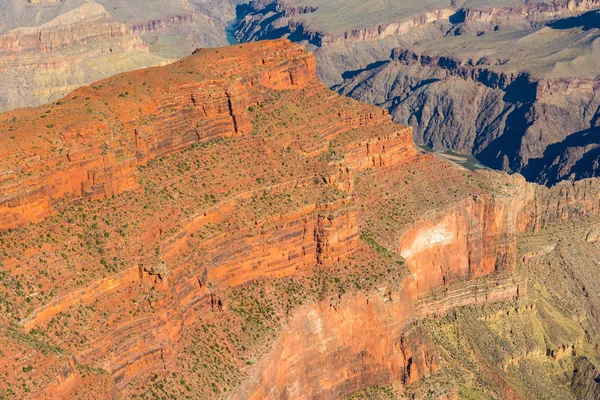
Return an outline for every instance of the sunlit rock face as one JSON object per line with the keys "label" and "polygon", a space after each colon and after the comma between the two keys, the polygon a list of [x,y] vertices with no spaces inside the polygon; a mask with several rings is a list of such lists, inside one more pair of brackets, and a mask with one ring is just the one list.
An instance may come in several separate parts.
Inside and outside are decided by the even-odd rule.
{"label": "sunlit rock face", "polygon": [[[394,123],[386,111],[333,93],[317,80],[315,56],[285,39],[217,49],[202,49],[174,64],[121,74],[81,88],[51,105],[0,114],[1,193],[0,212],[2,282],[0,302],[1,346],[0,372],[8,378],[0,393],[9,396],[102,398],[148,396],[212,398],[332,398],[391,385],[400,396],[435,391],[439,398],[455,398],[471,384],[467,373],[446,380],[449,371],[471,368],[472,360],[493,359],[497,370],[480,363],[488,390],[500,396],[517,395],[507,374],[527,360],[542,359],[573,364],[582,347],[591,361],[595,353],[573,318],[584,323],[595,311],[595,298],[585,305],[586,315],[563,316],[541,291],[542,273],[527,275],[526,264],[550,274],[573,254],[566,241],[554,243],[544,235],[557,227],[595,219],[599,211],[600,185],[595,178],[546,188],[500,172],[472,171],[414,147],[411,129]],[[535,329],[510,325],[520,341],[508,342],[504,319],[529,315]],[[479,345],[493,335],[506,335],[492,342],[511,350],[504,357]],[[576,244],[590,254],[595,244],[592,223]],[[567,264],[572,277],[564,298],[578,300],[576,267]],[[568,373],[567,378],[591,385],[592,368],[583,363],[581,374]],[[474,330],[453,337],[465,317]],[[592,271],[592,256],[585,259],[586,271]],[[565,387],[561,379],[547,387]]]}

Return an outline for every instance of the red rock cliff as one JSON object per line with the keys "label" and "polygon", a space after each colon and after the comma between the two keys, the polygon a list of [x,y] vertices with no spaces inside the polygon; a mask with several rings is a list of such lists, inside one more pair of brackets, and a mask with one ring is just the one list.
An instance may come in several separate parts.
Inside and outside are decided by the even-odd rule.
{"label": "red rock cliff", "polygon": [[[549,190],[497,173],[471,172],[414,149],[410,129],[394,124],[385,112],[333,94],[316,80],[314,57],[287,41],[274,41],[203,51],[169,66],[120,75],[79,90],[50,107],[16,111],[0,116],[3,202],[0,208],[3,250],[2,323],[17,332],[0,338],[18,362],[0,361],[9,383],[21,379],[28,385],[17,394],[33,393],[39,397],[64,397],[81,390],[89,397],[159,393],[176,397],[185,391],[197,397],[290,398],[340,396],[372,384],[411,383],[439,368],[434,346],[420,335],[419,321],[429,314],[442,314],[456,306],[508,300],[527,295],[522,282],[511,274],[516,258],[515,234],[573,216],[599,212],[598,183],[593,180]],[[29,357],[36,359],[36,369],[29,369]]]}
{"label": "red rock cliff", "polygon": [[[205,59],[199,55],[170,66],[168,86],[158,84],[158,79],[150,69],[140,74],[116,77],[74,92],[67,98],[45,109],[21,110],[2,115],[3,169],[0,209],[0,226],[5,229],[40,220],[49,214],[63,198],[105,198],[136,187],[136,168],[152,159],[182,150],[199,141],[249,133],[250,128],[247,106],[261,102],[268,91],[305,87],[314,78],[315,60],[298,48],[285,46],[283,42],[273,42],[257,47],[244,59],[233,51],[227,58],[214,52],[208,61],[212,64],[210,77],[193,72],[199,61]],[[144,89],[131,94],[126,90],[130,85]],[[236,57],[240,63],[231,65]],[[113,99],[109,104],[103,98]]]}

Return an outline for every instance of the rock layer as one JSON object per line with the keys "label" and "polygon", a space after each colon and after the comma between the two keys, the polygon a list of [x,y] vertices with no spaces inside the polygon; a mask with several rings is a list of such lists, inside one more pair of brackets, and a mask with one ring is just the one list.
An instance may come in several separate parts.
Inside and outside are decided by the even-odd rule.
{"label": "rock layer", "polygon": [[[499,72],[486,61],[470,60],[466,62],[452,57],[422,55],[403,49],[394,49],[390,62],[371,71],[362,73],[340,87],[341,92],[364,101],[373,102],[391,110],[396,120],[413,124],[416,134],[414,139],[436,149],[448,148],[461,152],[474,154],[481,162],[493,168],[520,172],[529,180],[547,184],[554,184],[563,179],[579,179],[596,175],[597,167],[593,161],[597,146],[592,138],[597,128],[597,109],[600,105],[597,94],[598,82],[590,78],[539,78],[523,72]],[[393,87],[385,94],[372,88]],[[468,108],[461,106],[465,103],[474,105]]]}
{"label": "rock layer", "polygon": [[158,65],[162,65],[188,55],[199,46],[222,46],[228,43],[225,29],[235,17],[235,7],[239,0],[192,2],[184,0],[169,1],[163,0],[154,1],[151,5],[133,0],[88,2],[80,0],[59,1],[10,2],[0,5],[0,89],[0,112],[26,106],[30,107],[51,102],[79,87],[121,72]]}
{"label": "rock layer", "polygon": [[[396,122],[413,126],[415,141],[437,150],[450,150],[476,156],[480,162],[491,168],[523,174],[528,180],[550,186],[562,180],[573,180],[596,176],[598,172],[598,141],[594,139],[598,130],[599,110],[597,65],[600,60],[597,1],[570,1],[503,4],[465,4],[460,7],[442,2],[421,9],[412,7],[392,7],[380,2],[366,12],[357,5],[336,12],[332,5],[312,2],[316,7],[298,13],[285,11],[305,3],[282,0],[262,1],[251,2],[237,28],[238,39],[247,41],[278,37],[288,37],[316,50],[320,78],[340,93],[388,109]],[[381,21],[373,21],[373,15],[378,15]]]}
{"label": "rock layer", "polygon": [[[527,183],[522,177],[487,171],[472,172],[415,148],[409,128],[394,124],[387,112],[332,93],[317,80],[315,57],[288,41],[280,40],[211,50],[206,49],[169,66],[127,73],[78,90],[50,107],[14,111],[0,116],[5,201],[2,208],[1,343],[8,356],[0,359],[0,372],[17,385],[0,387],[2,395],[45,397],[178,396],[238,398],[326,398],[342,396],[372,385],[398,383],[404,392],[445,371],[438,345],[428,334],[426,320],[454,313],[457,307],[484,306],[527,301],[531,289],[518,269],[517,237],[580,218],[590,218],[600,212],[600,183],[595,179],[560,184],[551,189]],[[573,350],[571,336],[559,342]],[[504,359],[507,370],[519,360]],[[506,382],[506,394],[515,390]]]}
{"label": "rock layer", "polygon": [[103,7],[94,3],[86,3],[53,19],[46,23],[35,27],[22,27],[11,30],[0,35],[0,70],[2,74],[0,81],[3,93],[0,99],[0,111],[25,106],[35,106],[63,96],[70,91],[80,86],[117,73],[145,66],[165,64],[167,60],[151,55],[148,51],[146,44],[126,26],[115,21]]}
{"label": "rock layer", "polygon": [[[314,81],[314,60],[297,49],[278,48],[279,43],[258,48],[257,52],[265,51],[259,72],[246,75],[241,71],[233,71],[217,80],[189,80],[185,65],[175,64],[172,68],[178,72],[167,92],[154,87],[140,94],[115,93],[115,86],[103,88],[109,82],[101,82],[73,93],[67,99],[55,104],[45,113],[41,110],[26,110],[3,114],[2,119],[6,129],[2,138],[11,145],[5,146],[6,166],[3,178],[3,196],[0,214],[4,229],[43,219],[51,211],[55,203],[65,197],[94,199],[107,198],[135,187],[136,168],[152,159],[182,150],[201,140],[216,139],[246,133],[250,130],[247,108],[249,104],[260,102],[268,89],[301,88]],[[41,135],[34,152],[23,145],[31,140],[25,133],[39,122],[40,111],[46,125],[47,132]],[[136,77],[136,84],[152,82],[150,71]],[[101,97],[116,97],[119,106],[103,105]],[[272,54],[282,50],[287,54],[276,59],[269,55],[269,46]],[[98,121],[97,116],[107,112],[113,114]],[[113,137],[106,138],[97,134],[111,132]],[[15,153],[14,148],[22,148],[24,152]],[[85,107],[79,100],[85,96]]]}

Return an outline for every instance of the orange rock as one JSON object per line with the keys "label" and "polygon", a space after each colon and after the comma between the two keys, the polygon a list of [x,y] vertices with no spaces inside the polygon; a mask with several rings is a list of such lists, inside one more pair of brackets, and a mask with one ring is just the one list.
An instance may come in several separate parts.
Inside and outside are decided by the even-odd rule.
{"label": "orange rock", "polygon": [[[410,129],[396,125],[384,111],[336,95],[317,81],[314,58],[299,46],[283,40],[201,51],[169,66],[123,74],[79,90],[52,106],[0,114],[0,188],[0,227],[7,284],[0,287],[1,298],[11,301],[9,308],[2,303],[1,325],[20,323],[19,335],[60,343],[61,351],[47,357],[31,343],[0,336],[14,358],[28,352],[39,361],[39,369],[10,372],[8,383],[27,376],[36,396],[65,396],[77,389],[108,388],[101,396],[137,394],[157,374],[185,373],[191,342],[210,324],[236,317],[226,300],[231,291],[259,281],[275,286],[286,279],[310,278],[316,269],[351,271],[367,276],[380,263],[390,263],[387,272],[399,278],[365,290],[359,284],[334,300],[323,298],[289,309],[276,336],[252,366],[235,351],[228,355],[243,374],[234,385],[239,398],[338,397],[369,385],[398,381],[407,385],[439,368],[434,348],[424,337],[417,322],[428,315],[440,315],[457,306],[510,300],[526,296],[525,284],[511,274],[516,261],[516,234],[570,218],[600,212],[600,183],[592,180],[545,189],[499,173],[467,171],[414,148]],[[0,359],[0,373],[10,365]],[[224,337],[240,328],[230,326]]]}
{"label": "orange rock", "polygon": [[[0,228],[11,228],[40,220],[53,212],[63,199],[104,199],[136,187],[137,167],[155,158],[183,150],[200,141],[248,133],[251,128],[247,109],[250,104],[262,102],[269,90],[299,89],[316,83],[314,58],[298,47],[279,41],[249,46],[246,51],[233,47],[221,51],[207,50],[162,69],[150,69],[118,76],[75,91],[65,99],[48,107],[20,110],[4,114],[0,119],[3,132],[0,136],[3,175],[0,182],[2,193],[0,200]],[[242,53],[247,51],[249,62],[242,62]]]}

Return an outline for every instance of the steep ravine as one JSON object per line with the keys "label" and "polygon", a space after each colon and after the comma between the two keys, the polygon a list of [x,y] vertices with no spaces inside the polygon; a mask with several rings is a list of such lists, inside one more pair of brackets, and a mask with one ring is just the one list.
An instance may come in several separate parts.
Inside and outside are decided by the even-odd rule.
{"label": "steep ravine", "polygon": [[596,133],[600,123],[600,84],[596,79],[537,78],[523,72],[513,73],[496,72],[493,68],[475,60],[463,61],[447,57],[432,57],[415,53],[404,49],[394,49],[389,61],[361,72],[336,87],[339,92],[368,103],[373,103],[388,109],[396,120],[414,126],[415,140],[438,150],[449,149],[474,155],[484,164],[495,169],[521,173],[530,181],[551,185],[563,179],[579,179],[596,175],[598,171],[597,152],[599,143]]}
{"label": "steep ravine", "polygon": [[[329,6],[302,7],[282,0],[256,0],[242,10],[236,36],[242,41],[287,37],[315,51],[319,76],[328,85],[344,95],[388,109],[396,122],[413,126],[415,141],[438,150],[448,149],[477,157],[484,165],[509,172],[520,172],[530,181],[550,186],[564,179],[574,180],[598,175],[598,141],[596,132],[600,123],[600,104],[597,73],[600,13],[596,11],[600,6],[596,1],[541,2],[507,6],[495,5],[478,7],[474,5],[441,7],[437,10],[419,13],[410,9],[397,22],[385,17],[379,25],[367,26],[358,22],[345,26]],[[354,16],[357,21],[368,21],[367,17]],[[326,24],[327,17],[338,23]]]}

